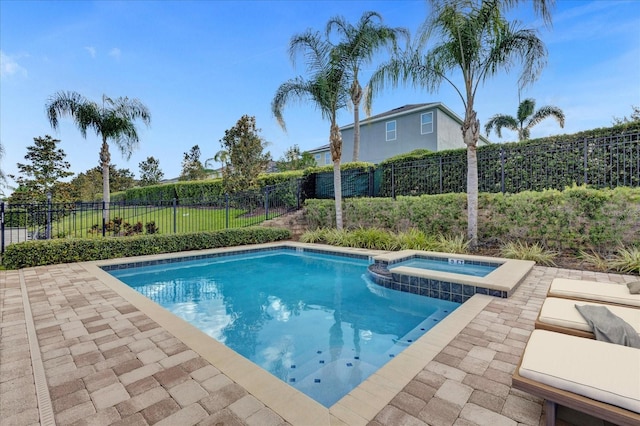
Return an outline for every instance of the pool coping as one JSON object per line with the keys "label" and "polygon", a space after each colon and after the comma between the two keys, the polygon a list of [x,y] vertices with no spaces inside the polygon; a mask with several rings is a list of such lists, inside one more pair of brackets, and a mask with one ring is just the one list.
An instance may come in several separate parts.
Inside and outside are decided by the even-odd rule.
{"label": "pool coping", "polygon": [[[493,297],[479,294],[475,295],[350,392],[328,409],[308,396],[282,381],[144,296],[100,268],[105,266],[132,262],[132,257],[80,263],[82,267],[192,349],[288,422],[292,424],[319,425],[366,425],[459,333],[489,304]],[[385,253],[379,251],[290,242],[279,242],[235,247],[134,257],[136,262],[234,252],[268,248],[298,248],[365,256],[377,256]]]}

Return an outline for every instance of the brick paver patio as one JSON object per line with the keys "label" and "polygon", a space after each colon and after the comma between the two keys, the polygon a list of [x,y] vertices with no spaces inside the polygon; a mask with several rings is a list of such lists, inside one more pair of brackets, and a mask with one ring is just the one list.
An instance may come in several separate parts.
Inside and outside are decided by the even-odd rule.
{"label": "brick paver patio", "polygon": [[[53,424],[53,419],[47,418],[47,404],[52,411],[57,425],[277,425],[286,423],[281,417],[203,358],[77,264],[0,271],[0,425]],[[638,277],[542,267],[535,267],[511,298],[494,300],[373,418],[370,425],[539,425],[542,420],[542,401],[511,388],[511,375],[518,362],[552,278],[561,277],[625,283]],[[46,379],[44,393],[49,398],[39,404],[36,394],[39,370]],[[39,353],[32,357],[27,331],[30,326],[35,328]],[[28,304],[23,304],[23,288],[27,288]]]}

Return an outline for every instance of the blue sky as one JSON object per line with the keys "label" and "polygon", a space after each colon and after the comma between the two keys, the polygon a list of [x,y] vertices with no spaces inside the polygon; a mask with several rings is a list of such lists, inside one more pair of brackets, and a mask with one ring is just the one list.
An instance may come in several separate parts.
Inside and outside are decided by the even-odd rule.
{"label": "blue sky", "polygon": [[[112,145],[112,163],[139,176],[139,163],[151,155],[158,159],[166,178],[179,176],[183,154],[196,144],[201,148],[203,161],[218,152],[225,129],[231,128],[243,114],[253,115],[274,159],[280,158],[286,149],[297,143],[304,151],[328,143],[329,126],[312,104],[291,103],[284,112],[288,132],[283,132],[271,114],[270,104],[278,85],[305,72],[302,61],[294,69],[287,52],[290,37],[309,28],[323,30],[328,19],[339,14],[354,24],[366,10],[379,11],[386,25],[406,27],[413,35],[428,13],[426,1],[157,1],[54,1],[50,2],[0,0],[0,140],[6,151],[1,166],[5,174],[16,174],[32,138],[49,134],[60,140],[74,174],[98,166],[99,138],[89,133],[85,141],[70,119],[63,119],[57,132],[50,128],[43,108],[48,98],[58,91],[74,90],[97,102],[105,94],[111,97],[126,96],[140,99],[152,112],[151,128],[140,127],[141,144],[128,163]],[[562,130],[552,118],[533,128],[532,138],[609,126],[614,117],[629,116],[633,105],[640,105],[640,2],[611,0],[557,0],[551,29],[544,26],[533,13],[531,5],[525,1],[509,13],[510,18],[520,20],[525,27],[537,28],[548,49],[548,63],[539,80],[521,94],[536,99],[537,106],[556,105],[566,113],[566,125]],[[518,105],[517,72],[497,76],[479,89],[475,105],[482,126],[493,113],[515,114]],[[373,101],[373,115],[407,104],[426,102],[442,102],[463,117],[463,104],[449,85],[442,85],[436,94],[413,88],[388,89]],[[353,122],[351,110],[339,113],[340,126]],[[491,135],[492,142],[513,141],[517,135],[505,130],[502,140]],[[360,80],[367,81],[372,69],[365,70]]]}

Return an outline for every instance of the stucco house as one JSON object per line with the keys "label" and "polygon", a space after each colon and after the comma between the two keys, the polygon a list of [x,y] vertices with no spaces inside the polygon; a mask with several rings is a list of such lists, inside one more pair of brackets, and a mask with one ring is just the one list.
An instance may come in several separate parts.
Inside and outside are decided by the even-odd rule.
{"label": "stucco house", "polygon": [[[390,157],[418,149],[427,149],[433,151],[439,151],[451,149],[465,148],[461,131],[462,119],[441,102],[406,105],[365,119],[360,121],[360,138],[359,161],[374,163],[378,163]],[[353,160],[353,145],[354,123],[340,127],[343,142],[341,162],[349,162]],[[332,164],[331,156],[328,144],[308,151],[315,157],[318,166]],[[488,143],[487,139],[481,136],[479,143]]]}

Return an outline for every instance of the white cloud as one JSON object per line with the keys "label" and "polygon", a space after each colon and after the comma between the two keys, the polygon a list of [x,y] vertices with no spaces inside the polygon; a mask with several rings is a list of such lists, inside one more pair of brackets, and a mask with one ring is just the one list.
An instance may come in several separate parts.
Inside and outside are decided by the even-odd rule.
{"label": "white cloud", "polygon": [[19,65],[15,58],[5,54],[0,50],[0,76],[7,77],[15,75],[19,75],[26,76],[28,72],[23,67]]}
{"label": "white cloud", "polygon": [[112,48],[109,53],[109,57],[110,56],[116,59],[119,59],[121,55],[121,50],[118,48]]}
{"label": "white cloud", "polygon": [[95,47],[91,46],[86,46],[84,49],[89,53],[92,58],[95,58],[97,53],[97,51]]}

